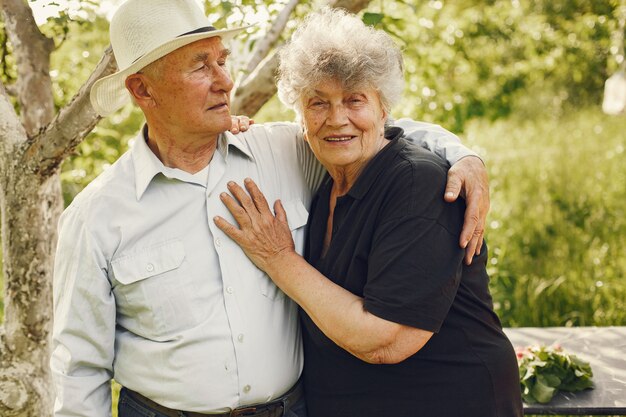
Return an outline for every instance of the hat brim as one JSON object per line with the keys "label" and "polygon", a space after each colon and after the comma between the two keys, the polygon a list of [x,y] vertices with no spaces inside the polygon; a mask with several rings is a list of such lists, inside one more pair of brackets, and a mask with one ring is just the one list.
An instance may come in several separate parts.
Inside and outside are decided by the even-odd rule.
{"label": "hat brim", "polygon": [[236,28],[210,31],[191,34],[178,37],[164,44],[144,55],[128,67],[113,74],[102,78],[96,81],[91,89],[90,96],[90,101],[96,112],[102,116],[106,116],[122,107],[124,105],[129,102],[130,97],[125,85],[125,81],[128,76],[137,72],[146,66],[173,51],[184,46],[199,40],[212,37],[221,37],[223,42],[227,42],[240,32],[250,27],[250,26]]}

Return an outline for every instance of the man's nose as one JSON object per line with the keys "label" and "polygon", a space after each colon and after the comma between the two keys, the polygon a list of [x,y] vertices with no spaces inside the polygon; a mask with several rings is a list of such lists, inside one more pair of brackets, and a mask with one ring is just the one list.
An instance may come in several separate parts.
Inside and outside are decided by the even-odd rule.
{"label": "man's nose", "polygon": [[233,89],[234,83],[230,75],[226,68],[219,66],[214,73],[214,79],[212,84],[213,90],[220,91],[225,91],[229,92]]}

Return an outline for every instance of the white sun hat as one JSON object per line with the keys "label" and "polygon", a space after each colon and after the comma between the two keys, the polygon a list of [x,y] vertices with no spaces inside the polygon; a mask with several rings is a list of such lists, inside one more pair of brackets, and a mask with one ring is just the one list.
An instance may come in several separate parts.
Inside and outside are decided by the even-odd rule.
{"label": "white sun hat", "polygon": [[119,71],[95,82],[91,89],[90,98],[93,107],[100,115],[105,116],[120,108],[129,101],[130,97],[125,86],[125,81],[128,75],[135,73],[156,60],[181,47],[202,39],[218,36],[225,42],[250,26],[217,30],[209,22],[196,0],[126,0],[116,11],[111,20],[109,32],[112,47]]}

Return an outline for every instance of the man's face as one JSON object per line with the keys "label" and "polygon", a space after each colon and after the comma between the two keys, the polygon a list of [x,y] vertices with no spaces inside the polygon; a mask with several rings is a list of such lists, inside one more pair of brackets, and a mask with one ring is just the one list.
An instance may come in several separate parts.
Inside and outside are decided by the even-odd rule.
{"label": "man's face", "polygon": [[213,37],[194,42],[178,49],[167,55],[157,62],[155,70],[145,71],[145,79],[148,90],[154,101],[152,114],[169,129],[179,135],[216,135],[229,129],[231,125],[230,110],[230,92],[234,86],[226,67],[226,62],[229,51],[224,47],[219,37]]}

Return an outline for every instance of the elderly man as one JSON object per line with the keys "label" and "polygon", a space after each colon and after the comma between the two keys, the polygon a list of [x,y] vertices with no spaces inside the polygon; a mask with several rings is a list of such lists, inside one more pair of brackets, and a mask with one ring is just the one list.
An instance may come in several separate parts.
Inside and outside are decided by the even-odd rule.
{"label": "elderly man", "polygon": [[[256,125],[241,135],[230,134],[229,96],[233,83],[226,68],[228,52],[223,43],[242,29],[217,30],[210,25],[194,0],[128,0],[116,11],[110,26],[111,41],[120,71],[95,83],[91,93],[93,107],[104,116],[125,104],[129,94],[143,112],[147,122],[130,150],[79,194],[62,215],[55,269],[54,294],[55,316],[51,365],[56,388],[55,416],[107,417],[111,407],[110,381],[113,377],[123,386],[118,407],[119,417],[146,416],[197,416],[206,415],[305,416],[301,388],[298,382],[302,366],[299,320],[296,306],[211,221],[216,214],[233,221],[218,197],[228,183],[249,177],[262,187],[269,199],[282,199],[296,244],[301,251],[312,191],[318,186],[323,171],[301,137],[301,126],[291,123]],[[406,122],[405,127],[415,141],[436,150],[452,164],[472,152],[464,149],[452,135],[433,125]],[[487,188],[486,181],[468,181],[472,177],[487,178],[479,158],[463,158],[457,191],[464,182],[469,200],[479,199],[467,209],[473,213],[488,205],[488,196],[470,190]],[[484,216],[470,224],[469,233],[484,220]],[[473,254],[479,233],[468,251]]]}

